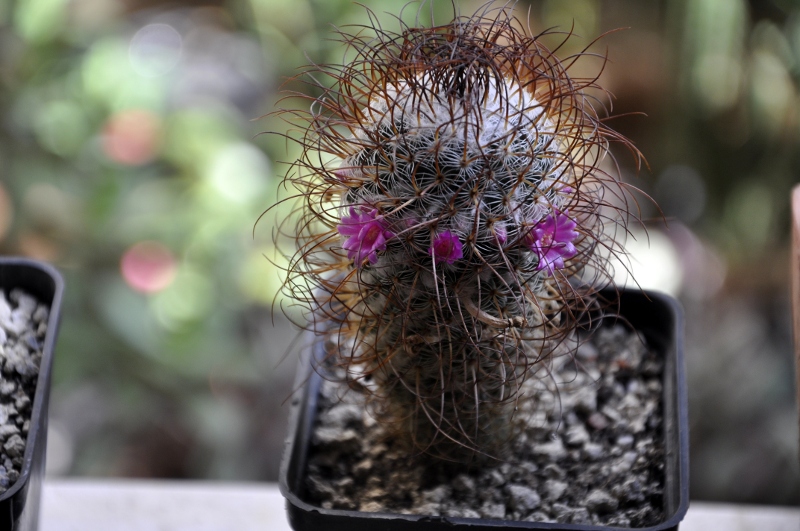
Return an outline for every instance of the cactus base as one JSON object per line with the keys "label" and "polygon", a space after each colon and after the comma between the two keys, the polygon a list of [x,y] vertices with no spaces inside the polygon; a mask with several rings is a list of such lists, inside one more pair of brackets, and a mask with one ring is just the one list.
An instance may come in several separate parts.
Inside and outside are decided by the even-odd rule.
{"label": "cactus base", "polygon": [[[289,522],[296,531],[315,529],[343,529],[431,530],[460,528],[472,530],[505,528],[512,529],[569,529],[604,530],[625,528],[624,519],[606,518],[616,524],[606,526],[544,522],[505,520],[497,518],[479,518],[481,507],[466,509],[464,517],[363,511],[325,508],[317,501],[307,478],[310,463],[315,466],[309,451],[321,436],[313,434],[320,401],[326,401],[325,388],[328,384],[315,372],[309,373],[307,367],[302,369],[299,377],[307,380],[303,396],[295,400],[288,440],[281,469],[280,486],[286,499]],[[662,509],[657,522],[649,522],[647,530],[676,530],[688,507],[688,427],[683,356],[681,310],[673,299],[658,294],[622,290],[619,299],[620,316],[642,335],[663,366],[661,374],[662,403],[660,407],[662,418],[659,447],[663,449],[663,463],[655,463],[653,467],[662,469],[664,475]],[[508,512],[518,512],[516,504],[527,504],[524,488],[518,493],[506,486]],[[538,496],[545,498],[549,495],[541,483],[534,488],[533,501]],[[453,476],[460,474],[462,483],[467,468],[462,466],[460,470],[456,467]],[[480,477],[480,469],[473,468],[467,476]],[[591,496],[598,497],[597,493],[588,492],[587,505]],[[396,467],[405,474],[410,474],[405,467]],[[357,500],[362,507],[368,500]],[[608,317],[604,325],[613,326]],[[360,445],[360,436],[352,442]],[[477,490],[482,490],[486,485],[478,485]],[[592,499],[591,503],[604,501]]]}

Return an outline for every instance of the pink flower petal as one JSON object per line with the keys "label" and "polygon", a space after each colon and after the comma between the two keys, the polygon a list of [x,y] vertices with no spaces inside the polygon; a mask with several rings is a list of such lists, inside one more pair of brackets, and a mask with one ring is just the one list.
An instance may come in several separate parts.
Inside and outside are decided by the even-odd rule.
{"label": "pink flower petal", "polygon": [[564,259],[570,259],[578,253],[573,241],[579,237],[579,233],[575,230],[577,223],[570,218],[566,212],[562,213],[556,210],[553,214],[548,215],[544,220],[537,223],[526,237],[525,242],[529,249],[535,253],[539,260],[537,270],[548,270],[550,274],[554,274],[555,269],[561,269],[565,267]]}
{"label": "pink flower petal", "polygon": [[428,250],[428,254],[433,255],[436,263],[445,262],[452,265],[456,260],[463,258],[463,247],[461,242],[457,235],[448,230],[436,236],[432,245]]}
{"label": "pink flower petal", "polygon": [[378,262],[377,251],[382,251],[386,249],[386,241],[395,235],[387,229],[385,220],[378,214],[378,209],[365,210],[365,207],[360,207],[360,213],[354,207],[350,207],[350,215],[343,216],[341,222],[337,227],[337,231],[343,236],[348,236],[341,247],[347,252],[347,258],[355,260],[356,266],[360,268],[366,258],[372,264]]}

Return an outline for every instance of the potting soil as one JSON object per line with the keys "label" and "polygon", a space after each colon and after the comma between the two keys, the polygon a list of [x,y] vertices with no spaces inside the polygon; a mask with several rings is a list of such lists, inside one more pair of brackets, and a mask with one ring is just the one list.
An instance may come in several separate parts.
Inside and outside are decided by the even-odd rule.
{"label": "potting soil", "polygon": [[511,455],[473,467],[438,465],[400,449],[371,415],[364,392],[330,381],[323,382],[307,472],[307,500],[327,509],[344,509],[373,512],[637,527],[653,526],[664,519],[663,503],[665,454],[661,411],[663,362],[636,333],[617,325],[595,331],[576,351],[556,356],[528,377],[520,394],[516,422],[523,422],[513,443]]}

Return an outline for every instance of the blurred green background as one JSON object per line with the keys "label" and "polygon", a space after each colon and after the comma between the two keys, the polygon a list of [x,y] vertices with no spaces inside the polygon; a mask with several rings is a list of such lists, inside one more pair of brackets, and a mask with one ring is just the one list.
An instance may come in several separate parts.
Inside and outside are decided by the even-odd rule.
{"label": "blurred green background", "polygon": [[[272,246],[273,216],[255,225],[260,214],[277,200],[279,180],[297,151],[278,136],[258,133],[287,131],[284,123],[262,116],[275,110],[282,81],[307,62],[340,62],[343,47],[330,41],[332,26],[366,22],[365,9],[347,0],[196,0],[177,3],[158,0],[0,0],[0,254],[23,255],[50,261],[62,269],[68,285],[54,382],[48,468],[55,475],[276,480],[297,355],[288,347],[296,332],[281,311],[271,306],[281,283],[280,260]],[[650,165],[637,175],[631,159],[620,153],[623,174],[659,201],[669,224],[650,223],[650,247],[643,237],[629,243],[642,284],[678,294],[686,308],[691,424],[691,495],[696,499],[795,505],[800,499],[788,291],[789,194],[800,172],[800,4],[790,0],[520,0],[516,6],[523,19],[529,10],[532,30],[573,27],[579,36],[561,52],[564,57],[610,29],[629,28],[604,37],[592,50],[611,56],[601,81],[614,95],[614,127],[635,141]],[[366,1],[378,13],[396,13],[400,2]],[[433,8],[440,22],[449,19],[450,3],[437,0]],[[644,218],[658,220],[658,213],[643,200]],[[464,13],[471,13],[479,2],[455,2]],[[392,28],[392,16],[380,17]]]}

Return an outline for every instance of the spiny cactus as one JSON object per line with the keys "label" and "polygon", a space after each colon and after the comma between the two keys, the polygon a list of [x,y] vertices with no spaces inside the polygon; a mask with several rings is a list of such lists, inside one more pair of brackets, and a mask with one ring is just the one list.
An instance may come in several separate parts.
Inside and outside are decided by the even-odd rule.
{"label": "spiny cactus", "polygon": [[612,142],[621,142],[639,157],[628,141],[603,125],[586,90],[597,88],[595,79],[572,79],[567,72],[582,53],[560,62],[507,8],[486,7],[476,15],[429,27],[404,27],[400,33],[385,32],[377,23],[358,34],[339,34],[356,58],[346,65],[315,65],[301,76],[321,96],[292,95],[313,100],[309,112],[281,111],[285,119],[299,128],[302,155],[285,178],[302,199],[296,231],[299,250],[293,256],[284,290],[307,308],[312,328],[330,341],[328,362],[337,367],[343,378],[361,383],[370,393],[376,417],[398,438],[421,452],[452,460],[474,455],[499,455],[512,433],[521,384],[538,364],[546,364],[556,344],[568,337],[591,299],[591,275],[609,276],[598,248],[617,249],[604,227],[624,220],[605,197],[627,197],[622,183],[599,167]]}

